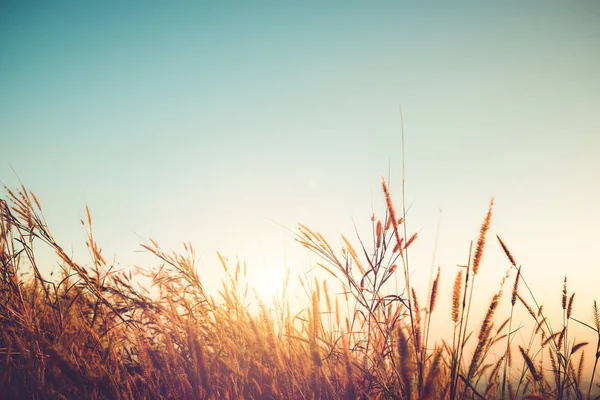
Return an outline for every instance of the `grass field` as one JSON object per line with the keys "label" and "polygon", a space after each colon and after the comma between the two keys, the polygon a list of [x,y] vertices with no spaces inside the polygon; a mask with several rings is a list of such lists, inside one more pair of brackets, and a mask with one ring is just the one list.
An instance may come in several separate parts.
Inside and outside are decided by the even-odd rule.
{"label": "grass field", "polygon": [[[209,296],[196,269],[193,246],[187,244],[183,254],[164,251],[155,241],[142,246],[159,259],[159,268],[118,271],[104,258],[93,236],[91,214],[82,223],[89,233],[87,244],[93,259],[90,265],[79,264],[55,241],[43,217],[39,200],[24,187],[13,191],[6,188],[5,200],[0,200],[0,398],[13,399],[281,399],[516,399],[588,399],[596,395],[596,367],[600,354],[600,315],[596,303],[588,305],[590,320],[578,321],[573,318],[574,293],[569,290],[566,276],[562,292],[555,295],[561,307],[562,321],[550,321],[522,276],[520,267],[503,240],[488,233],[493,210],[493,200],[483,220],[479,236],[472,244],[469,260],[451,279],[442,281],[439,268],[427,293],[417,293],[412,285],[408,254],[417,235],[406,231],[404,208],[396,208],[385,183],[381,183],[386,202],[383,216],[372,215],[372,232],[356,247],[344,236],[345,247],[335,250],[324,236],[301,224],[295,236],[299,244],[319,256],[319,264],[329,280],[301,281],[311,306],[293,311],[284,293],[272,308],[263,304],[246,284],[244,265],[220,256],[226,277],[218,296]],[[483,320],[473,317],[473,293],[486,246],[501,246],[507,256],[505,277],[490,294]],[[37,250],[42,245],[50,247],[62,264],[62,276],[43,276]],[[515,333],[522,321],[514,319],[515,310],[526,311],[530,328],[528,343],[513,343]],[[431,328],[432,315],[441,308],[450,311],[435,317],[446,322],[452,334],[449,340]],[[569,331],[573,323],[587,327],[589,341],[575,341]],[[452,287],[451,299],[438,296],[441,285]],[[498,314],[499,304],[510,303],[510,315]],[[402,283],[396,291],[388,291],[390,278]],[[332,283],[343,288],[342,294],[332,294]],[[256,311],[249,310],[249,302],[259,303]]]}

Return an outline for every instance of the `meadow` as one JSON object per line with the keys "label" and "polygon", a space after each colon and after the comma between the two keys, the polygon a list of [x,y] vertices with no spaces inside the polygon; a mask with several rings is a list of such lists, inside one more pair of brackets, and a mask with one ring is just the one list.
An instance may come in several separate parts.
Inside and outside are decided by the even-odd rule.
{"label": "meadow", "polygon": [[[80,264],[53,238],[35,194],[25,188],[7,189],[0,206],[0,399],[473,399],[590,399],[597,395],[596,367],[600,356],[600,312],[596,304],[581,305],[589,319],[574,319],[575,292],[570,292],[566,276],[561,293],[555,293],[563,319],[552,322],[523,277],[526,266],[520,267],[503,239],[488,232],[493,215],[493,199],[469,251],[469,259],[451,279],[441,280],[443,265],[433,277],[429,291],[419,294],[411,284],[410,247],[419,237],[406,229],[404,204],[397,208],[383,179],[384,213],[371,217],[372,231],[358,236],[358,246],[347,236],[342,237],[344,246],[338,250],[323,235],[301,224],[294,234],[299,246],[303,246],[319,257],[318,266],[329,278],[301,281],[310,305],[298,311],[290,307],[285,290],[273,307],[265,305],[247,284],[244,265],[219,256],[226,277],[217,297],[209,294],[198,271],[193,247],[186,243],[184,253],[165,251],[153,240],[141,246],[157,258],[158,267],[119,270],[103,256],[100,245],[94,239],[90,211],[81,223],[88,233],[87,243],[92,262]],[[490,295],[483,319],[475,318],[473,296],[484,251],[489,246],[500,246],[506,256],[506,275]],[[61,262],[61,276],[45,276],[38,253],[41,246],[49,247]],[[450,339],[430,328],[433,315],[452,329]],[[574,323],[586,328],[590,339],[578,342],[570,332]],[[527,344],[514,341],[516,330],[529,329]],[[451,299],[438,296],[441,286],[452,287]],[[517,310],[526,312],[528,325],[516,318]],[[499,304],[507,304],[510,314],[498,313]],[[395,290],[389,290],[391,281],[401,282]]]}

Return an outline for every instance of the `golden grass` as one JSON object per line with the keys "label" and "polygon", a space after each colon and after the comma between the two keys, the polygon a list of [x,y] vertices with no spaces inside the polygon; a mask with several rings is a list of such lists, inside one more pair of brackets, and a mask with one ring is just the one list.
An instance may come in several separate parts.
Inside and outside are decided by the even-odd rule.
{"label": "golden grass", "polygon": [[[405,215],[397,215],[387,183],[381,180],[386,205],[384,218],[371,217],[373,241],[367,242],[358,237],[359,247],[342,235],[343,248],[337,251],[323,235],[300,224],[296,241],[322,258],[318,265],[333,277],[333,282],[300,280],[310,300],[306,309],[292,312],[284,294],[273,310],[251,295],[245,276],[245,264],[231,265],[226,257],[218,255],[226,277],[217,298],[208,295],[196,267],[193,246],[184,244],[184,254],[164,251],[154,240],[141,246],[156,257],[159,267],[122,272],[106,260],[93,236],[91,212],[86,208],[87,243],[92,259],[89,267],[78,263],[56,243],[44,219],[38,198],[23,187],[7,191],[0,205],[0,398],[71,399],[372,399],[490,399],[494,398],[581,399],[592,397],[600,351],[600,313],[595,302],[590,323],[573,318],[575,293],[569,294],[565,277],[560,302],[564,316],[558,329],[554,331],[523,276],[525,269],[518,265],[504,241],[496,236],[515,277],[510,299],[510,317],[496,322],[506,275],[498,292],[492,295],[483,321],[469,322],[473,294],[491,224],[493,199],[482,223],[474,251],[456,272],[448,307],[451,315],[434,315],[439,298],[442,272],[439,268],[421,307],[416,287],[411,286],[408,252],[418,235],[407,236]],[[569,321],[581,323],[598,337],[591,376],[583,376],[587,342],[569,338]],[[62,274],[51,281],[41,273],[35,251],[39,242],[51,247],[61,264]],[[529,342],[516,343],[514,326],[524,326],[514,319],[513,309],[522,308],[533,320]],[[447,342],[432,326],[432,320],[454,326],[452,342]],[[136,282],[141,279],[152,284],[152,293]],[[396,281],[403,290],[394,292],[387,283]],[[248,303],[258,304],[258,312],[250,312]]]}

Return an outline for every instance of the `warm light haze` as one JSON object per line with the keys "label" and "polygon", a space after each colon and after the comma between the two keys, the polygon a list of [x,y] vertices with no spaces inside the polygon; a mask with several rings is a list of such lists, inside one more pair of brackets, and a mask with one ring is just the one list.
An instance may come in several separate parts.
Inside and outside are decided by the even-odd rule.
{"label": "warm light haze", "polygon": [[[55,240],[75,263],[91,267],[94,258],[86,245],[88,205],[93,221],[93,237],[107,263],[120,271],[158,267],[164,262],[139,245],[156,243],[166,252],[184,253],[184,242],[196,249],[196,272],[207,294],[220,304],[225,276],[217,251],[229,260],[229,272],[235,273],[236,262],[246,263],[246,280],[250,288],[245,304],[258,314],[254,291],[278,321],[287,270],[290,274],[286,294],[292,315],[315,308],[315,280],[327,279],[332,302],[337,295],[343,319],[352,314],[337,281],[316,263],[332,266],[298,242],[299,223],[322,235],[341,257],[345,236],[357,250],[362,248],[358,236],[372,251],[377,220],[385,224],[390,211],[381,184],[385,178],[399,218],[405,203],[407,235],[419,234],[407,250],[409,283],[417,292],[424,317],[434,272],[441,266],[438,308],[431,316],[427,361],[415,359],[426,371],[442,338],[453,343],[452,299],[455,276],[469,261],[469,244],[475,249],[492,196],[494,204],[485,248],[473,290],[468,327],[474,334],[465,350],[465,377],[481,323],[506,271],[512,266],[495,236],[502,237],[556,333],[566,325],[560,301],[566,274],[569,296],[575,292],[572,317],[592,327],[569,320],[568,345],[587,341],[583,382],[589,382],[596,357],[593,305],[600,297],[600,206],[600,3],[547,1],[479,3],[381,1],[185,2],[130,1],[58,2],[3,1],[0,8],[0,182],[12,191],[23,185],[36,195]],[[250,398],[303,398],[279,381],[269,393],[257,377],[263,392],[226,382],[193,394],[199,399],[238,394]],[[512,379],[526,368],[518,346],[527,346],[535,326],[526,310],[517,304],[511,325]],[[35,247],[41,273],[58,279],[61,264],[55,250],[39,242]],[[504,286],[493,328],[511,316],[511,294],[517,270],[513,267]],[[398,398],[425,398],[428,393],[415,372],[412,395],[396,370]],[[385,287],[386,292],[406,296],[405,276],[398,258],[398,270]],[[185,398],[174,383],[173,388],[131,392],[137,397]],[[344,361],[339,361],[345,396],[376,396],[373,388],[351,391]],[[560,395],[537,385],[532,371],[530,391],[518,394]],[[205,357],[219,370],[218,351],[206,344]],[[464,387],[458,376],[443,395],[450,398]],[[117,382],[113,392],[95,392],[99,399],[126,392]],[[324,386],[310,389],[316,398],[333,396]],[[495,363],[506,348],[506,338],[491,358]],[[332,310],[323,317],[327,326],[336,326]],[[307,315],[291,323],[316,323]],[[292,344],[276,357],[296,353]],[[56,391],[67,397],[92,393]],[[478,391],[491,378],[481,375]],[[581,383],[583,399],[588,393],[587,383]],[[11,346],[0,340],[0,362],[3,349]],[[318,303],[326,309],[324,291]],[[393,228],[386,232],[394,246]],[[305,361],[315,357],[312,346]],[[329,381],[337,382],[331,366]],[[391,388],[381,398],[393,398]]]}

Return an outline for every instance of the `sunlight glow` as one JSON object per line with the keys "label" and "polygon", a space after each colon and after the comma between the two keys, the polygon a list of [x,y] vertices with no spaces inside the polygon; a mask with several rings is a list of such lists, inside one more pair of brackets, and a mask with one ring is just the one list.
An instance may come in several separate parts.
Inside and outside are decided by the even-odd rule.
{"label": "sunlight glow", "polygon": [[281,296],[283,292],[285,277],[285,270],[283,266],[273,263],[264,265],[262,268],[256,268],[253,273],[249,268],[249,284],[262,301],[269,303],[276,298]]}

